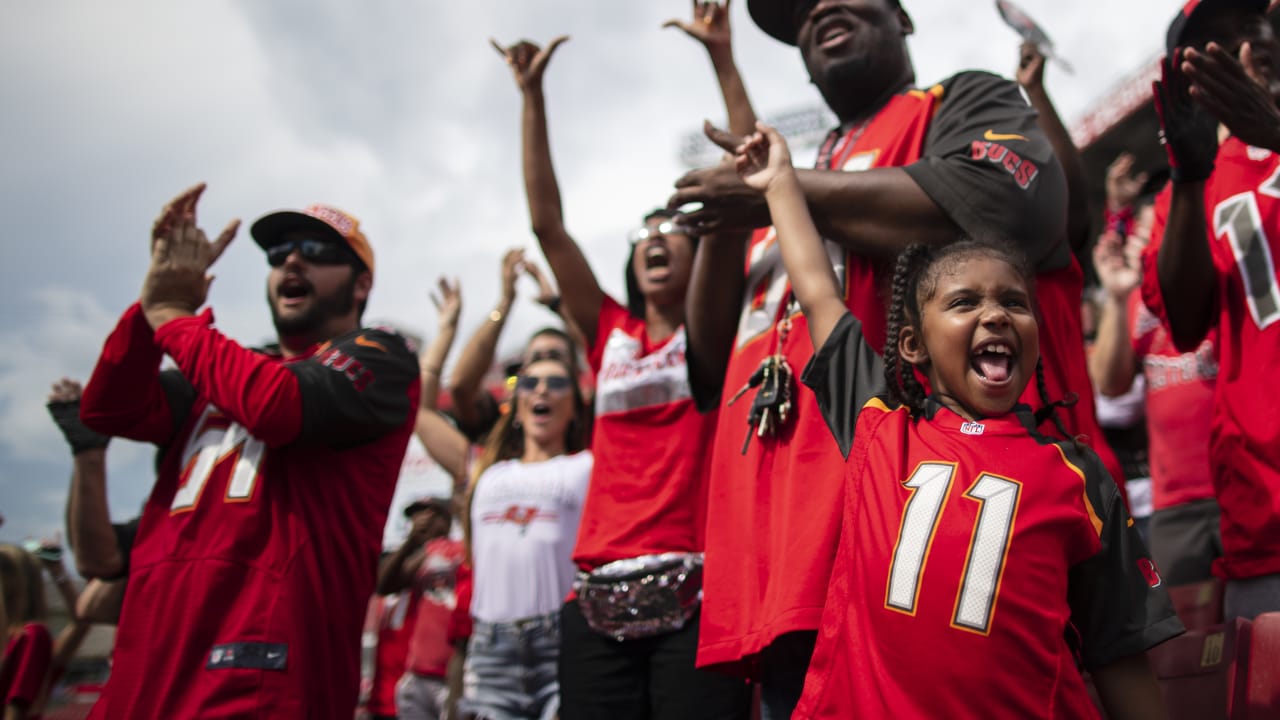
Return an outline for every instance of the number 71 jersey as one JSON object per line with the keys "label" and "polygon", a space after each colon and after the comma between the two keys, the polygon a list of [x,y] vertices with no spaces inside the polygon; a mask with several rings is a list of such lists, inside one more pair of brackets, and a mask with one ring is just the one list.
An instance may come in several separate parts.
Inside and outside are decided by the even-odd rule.
{"label": "number 71 jersey", "polygon": [[[1275,411],[1272,391],[1280,365],[1280,288],[1276,260],[1280,250],[1280,155],[1230,137],[1220,146],[1215,169],[1205,188],[1206,240],[1210,246],[1216,278],[1215,323],[1218,334],[1219,371],[1210,428],[1210,472],[1222,515],[1223,554],[1218,567],[1227,578],[1246,578],[1280,572],[1280,414]],[[1171,190],[1167,187],[1156,200],[1151,243],[1144,254],[1143,301],[1163,322],[1168,322],[1155,265],[1171,201]]]}
{"label": "number 71 jersey", "polygon": [[1026,406],[1003,416],[971,423],[930,399],[925,416],[913,421],[905,408],[891,409],[875,397],[859,413],[846,475],[840,542],[815,651],[795,718],[1002,718],[1097,717],[1077,665],[1094,670],[1180,633],[1181,627],[1110,476],[1093,453],[1038,436]]}

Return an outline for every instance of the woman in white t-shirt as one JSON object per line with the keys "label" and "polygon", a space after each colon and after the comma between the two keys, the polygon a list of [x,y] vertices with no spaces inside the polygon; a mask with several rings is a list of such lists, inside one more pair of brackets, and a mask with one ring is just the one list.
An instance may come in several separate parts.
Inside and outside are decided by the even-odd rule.
{"label": "woman in white t-shirt", "polygon": [[[467,534],[474,579],[471,609],[474,624],[464,670],[464,698],[468,711],[497,720],[521,718],[546,719],[555,717],[559,708],[557,665],[560,644],[559,611],[575,577],[572,553],[592,465],[591,453],[585,449],[587,407],[569,365],[557,359],[542,359],[525,366],[517,378],[512,409],[493,427],[477,465],[468,495]],[[449,456],[465,457],[466,438],[456,430],[439,428],[462,451]]]}

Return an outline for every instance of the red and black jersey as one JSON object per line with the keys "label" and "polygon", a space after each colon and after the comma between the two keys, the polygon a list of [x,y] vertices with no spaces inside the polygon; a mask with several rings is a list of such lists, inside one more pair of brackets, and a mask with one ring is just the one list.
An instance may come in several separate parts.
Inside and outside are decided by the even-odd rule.
{"label": "red and black jersey", "polygon": [[[126,312],[107,341],[82,400],[82,420],[97,431],[167,446],[153,491],[145,507],[130,560],[129,588],[122,611],[112,674],[101,701],[107,718],[268,717],[350,718],[358,699],[361,626],[374,583],[381,533],[416,413],[418,388],[416,360],[398,335],[379,330],[358,330],[325,343],[301,357],[284,358],[245,349],[212,329],[212,313],[171,321],[153,333],[138,304]],[[161,355],[172,357],[181,373],[159,373]]]}
{"label": "red and black jersey", "polygon": [[[1216,285],[1218,370],[1210,434],[1211,472],[1221,513],[1223,553],[1217,569],[1231,579],[1280,573],[1280,414],[1275,411],[1272,391],[1280,356],[1280,293],[1275,256],[1280,250],[1280,156],[1230,137],[1219,147],[1215,171],[1205,185],[1206,240],[1212,253]],[[1143,300],[1152,312],[1168,323],[1155,266],[1158,250],[1150,249],[1144,256]],[[1153,246],[1158,248],[1166,225],[1172,194],[1168,187],[1157,198],[1152,234]]]}
{"label": "red and black jersey", "polygon": [[[967,71],[925,91],[912,89],[898,94],[866,122],[841,128],[830,136],[820,152],[818,168],[851,172],[892,167],[902,167],[962,231],[976,237],[998,236],[1013,240],[1034,261],[1051,271],[1039,288],[1042,314],[1053,318],[1041,328],[1047,380],[1053,400],[1070,390],[1081,398],[1068,425],[1097,443],[1104,443],[1094,418],[1079,321],[1079,270],[1073,277],[1065,237],[1066,190],[1062,171],[1016,84],[989,74]],[[701,619],[698,664],[750,672],[750,659],[781,633],[817,628],[836,546],[840,482],[843,460],[831,442],[811,391],[802,386],[794,389],[791,417],[776,437],[753,438],[743,452],[750,398],[720,408],[709,485],[704,600],[707,610]],[[693,388],[702,408],[715,406],[743,386],[765,358],[778,352],[797,370],[814,354],[806,322],[793,298],[772,228],[756,232],[747,250],[746,289],[737,335],[722,388]],[[881,266],[827,241],[826,248],[843,286],[847,308],[865,323],[871,343],[882,346],[885,335],[885,301],[892,264]]]}
{"label": "red and black jersey", "polygon": [[813,389],[841,449],[850,449],[844,483],[840,540],[816,647],[795,717],[800,718],[1076,718],[1097,716],[1076,663],[1092,671],[1179,634],[1183,630],[1114,483],[1093,451],[1040,435],[1025,404],[1002,416],[970,422],[930,398],[921,418],[868,394],[883,386],[882,363],[863,338],[859,321],[846,314],[806,370],[803,381]]}

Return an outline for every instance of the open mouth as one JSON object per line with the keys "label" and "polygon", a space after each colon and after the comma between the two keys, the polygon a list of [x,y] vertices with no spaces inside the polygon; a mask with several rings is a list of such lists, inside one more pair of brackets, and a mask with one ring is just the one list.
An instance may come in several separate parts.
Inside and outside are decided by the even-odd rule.
{"label": "open mouth", "polygon": [[536,417],[549,417],[552,411],[550,404],[543,402],[536,402],[530,407],[530,412]]}
{"label": "open mouth", "polygon": [[311,284],[299,276],[295,275],[289,275],[282,280],[279,289],[279,296],[290,304],[294,304],[310,295],[312,291]]}
{"label": "open mouth", "polygon": [[837,46],[843,42],[852,34],[853,25],[847,18],[837,13],[832,13],[819,18],[815,30],[815,39],[819,47],[825,49]]}
{"label": "open mouth", "polygon": [[977,374],[985,381],[996,384],[1007,383],[1011,378],[1015,356],[1012,347],[1004,341],[990,341],[978,346],[971,354],[971,365]]}
{"label": "open mouth", "polygon": [[666,247],[658,244],[650,244],[646,249],[644,255],[644,265],[646,270],[651,270],[657,268],[668,268],[670,264],[670,256]]}

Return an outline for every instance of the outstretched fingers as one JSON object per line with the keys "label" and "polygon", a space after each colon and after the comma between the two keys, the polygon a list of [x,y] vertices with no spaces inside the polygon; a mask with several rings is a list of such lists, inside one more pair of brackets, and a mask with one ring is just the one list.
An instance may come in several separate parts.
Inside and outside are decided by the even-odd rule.
{"label": "outstretched fingers", "polygon": [[241,223],[240,219],[232,219],[218,236],[213,243],[210,250],[209,264],[211,265],[218,260],[236,235]]}

